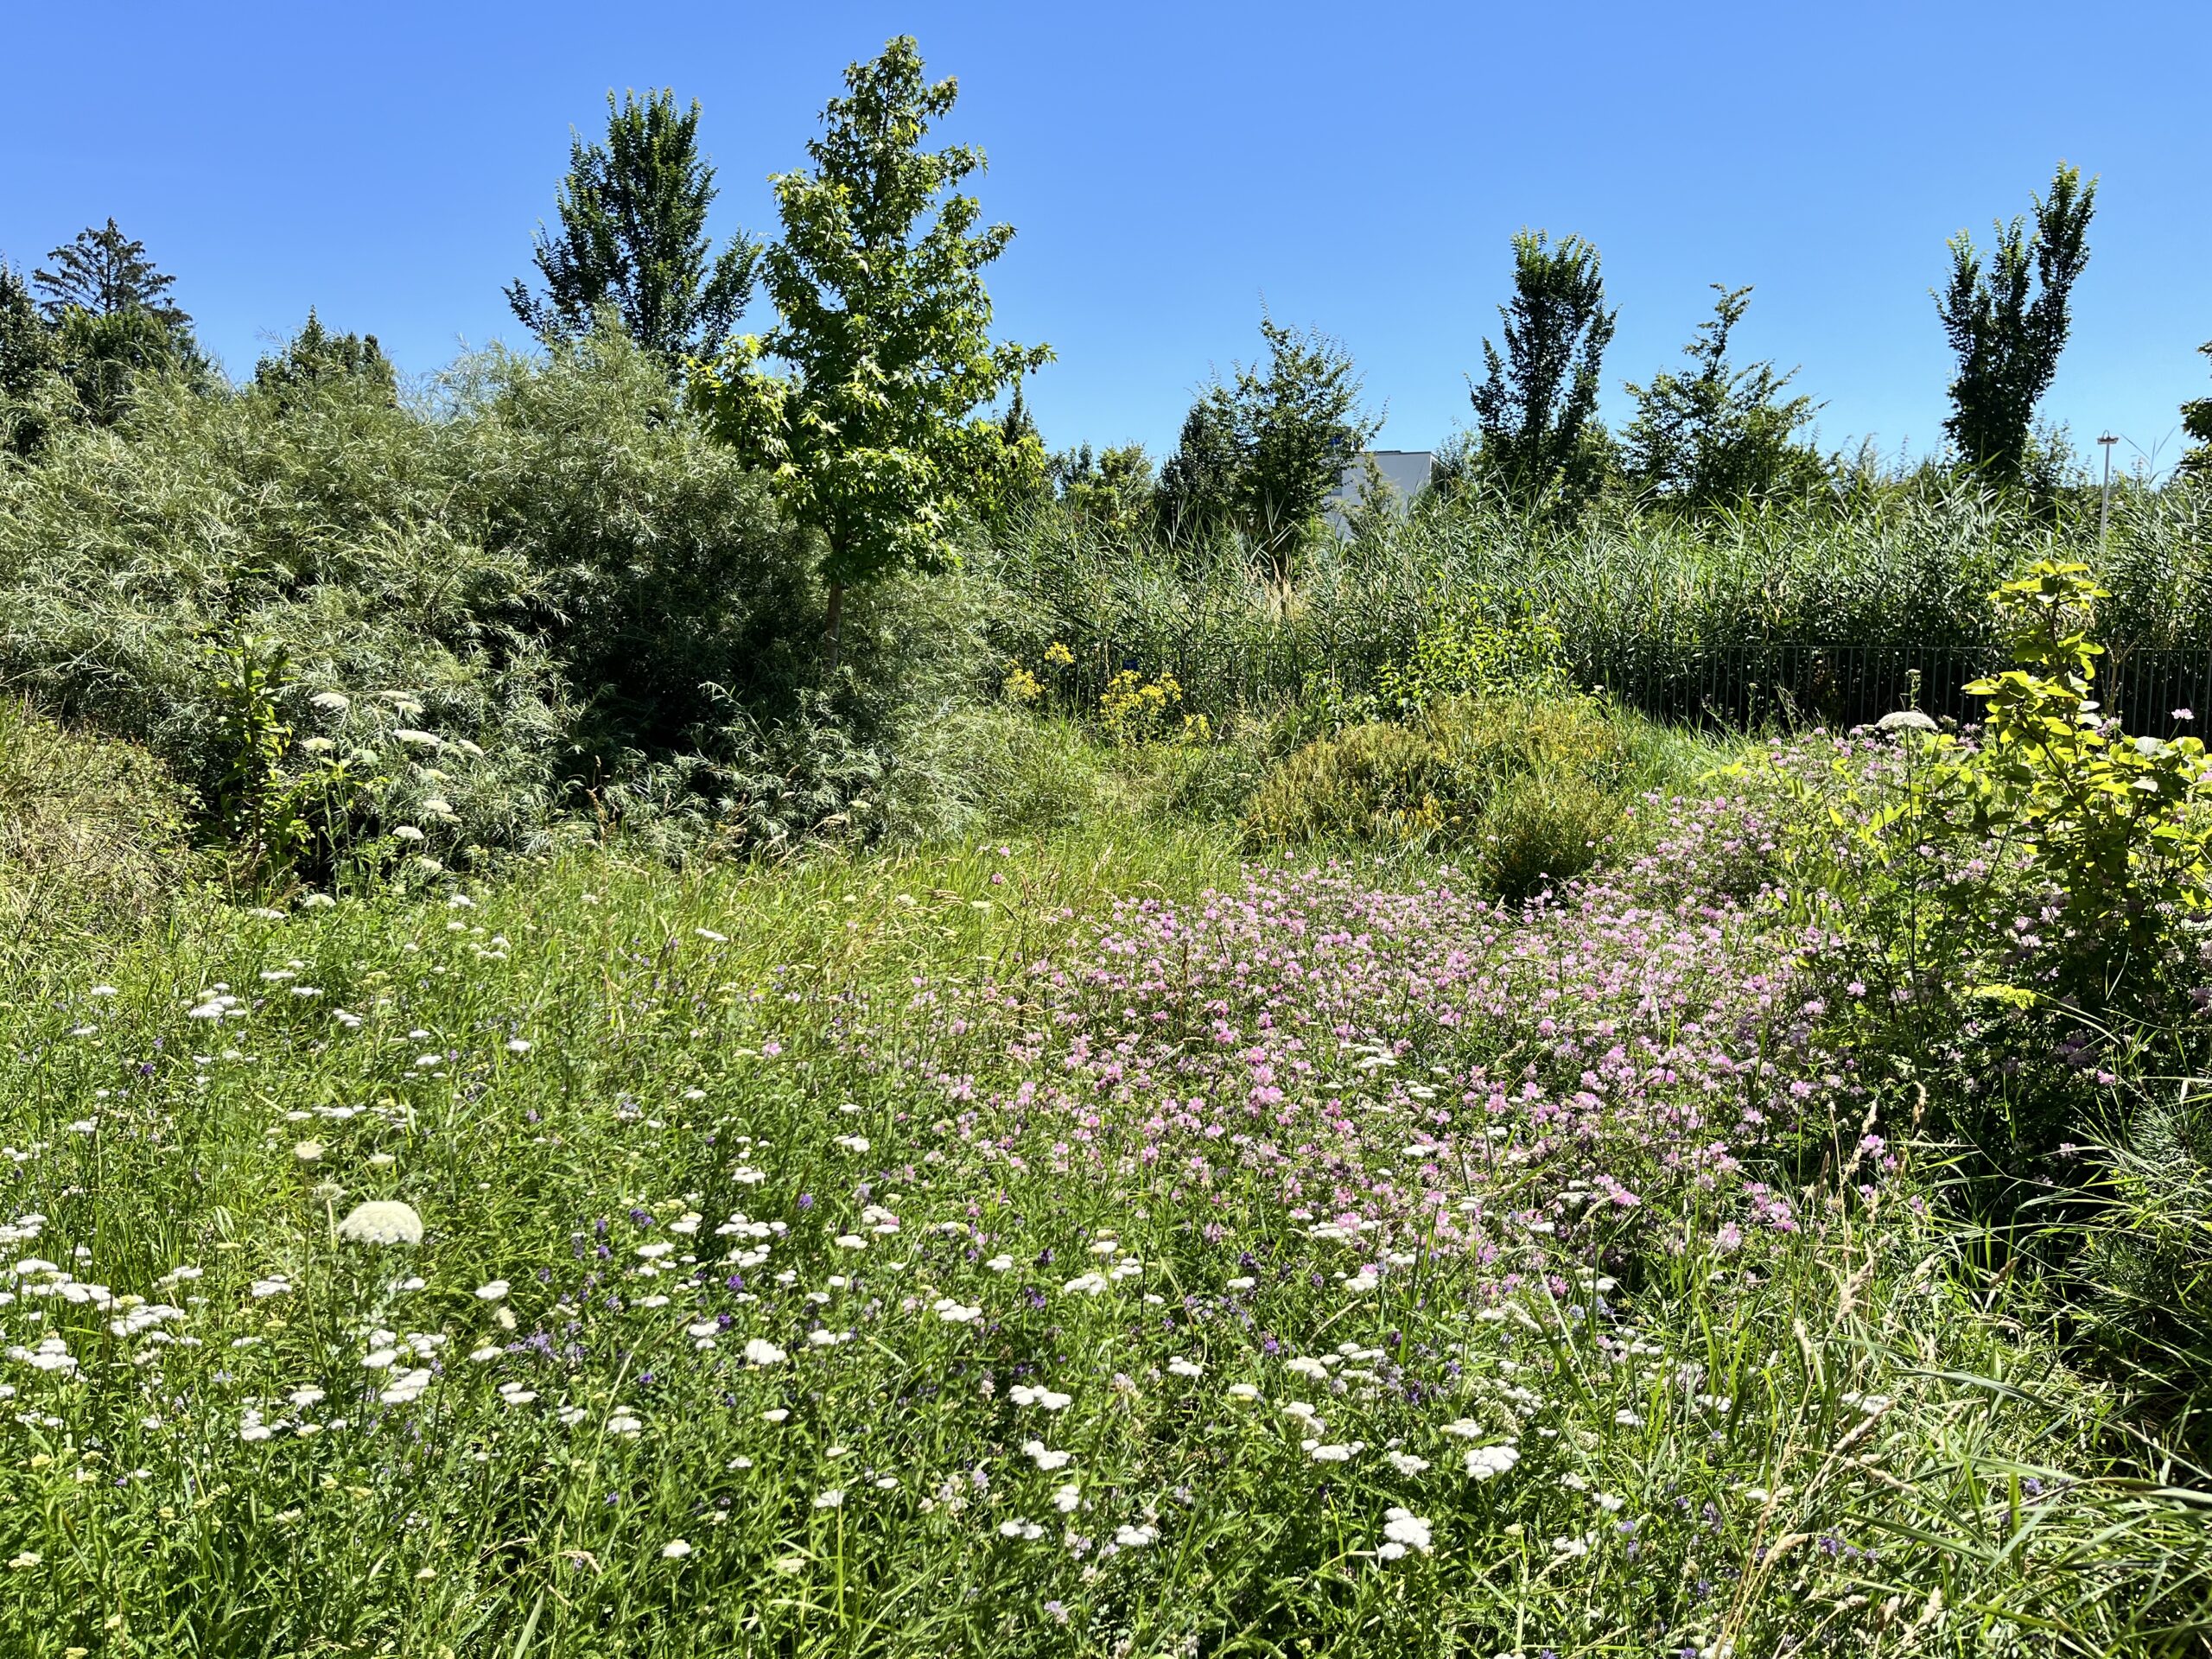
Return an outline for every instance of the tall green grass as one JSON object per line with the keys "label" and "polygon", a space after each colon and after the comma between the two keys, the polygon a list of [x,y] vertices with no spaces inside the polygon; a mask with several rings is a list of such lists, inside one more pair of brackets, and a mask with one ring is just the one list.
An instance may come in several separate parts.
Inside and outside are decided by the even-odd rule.
{"label": "tall green grass", "polygon": [[1377,521],[1356,539],[1313,542],[1288,585],[1268,581],[1264,563],[1229,543],[1192,548],[1114,539],[1058,512],[1041,512],[1006,540],[989,567],[1008,597],[993,620],[993,639],[1007,657],[1033,667],[1055,639],[1074,650],[1082,697],[1121,667],[1174,673],[1193,705],[1211,713],[1295,699],[1315,689],[1364,693],[1385,664],[1405,662],[1424,626],[1444,607],[1472,606],[1509,620],[1536,613],[1558,630],[1567,667],[1585,684],[1631,674],[1692,677],[1700,660],[1759,647],[1812,646],[1953,652],[1968,677],[1999,639],[1986,595],[2003,579],[2040,557],[2082,558],[2113,591],[2099,623],[2119,656],[2138,650],[2212,649],[2202,617],[2212,593],[2212,491],[2184,485],[2118,494],[2107,540],[2099,544],[2094,501],[2053,516],[2020,499],[1961,483],[1925,479],[1836,502],[1789,501],[1695,522],[1613,503],[1574,521],[1524,515],[1489,497],[1421,507],[1403,522]]}

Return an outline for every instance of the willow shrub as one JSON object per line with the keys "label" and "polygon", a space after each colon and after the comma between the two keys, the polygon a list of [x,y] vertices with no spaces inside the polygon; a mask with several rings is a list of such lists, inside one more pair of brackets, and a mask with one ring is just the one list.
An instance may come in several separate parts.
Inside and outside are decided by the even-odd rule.
{"label": "willow shrub", "polygon": [[757,480],[683,410],[659,368],[620,339],[599,338],[536,360],[496,352],[465,360],[414,404],[366,379],[333,380],[301,395],[150,385],[115,429],[58,429],[35,462],[0,469],[0,677],[54,712],[148,746],[212,811],[238,767],[223,716],[223,663],[247,641],[289,664],[271,709],[295,740],[379,757],[359,833],[420,830],[416,855],[465,860],[473,849],[542,846],[564,814],[628,822],[683,844],[715,837],[747,845],[881,821],[914,791],[895,760],[901,732],[946,697],[973,632],[959,584],[889,586],[846,621],[850,675],[829,685],[818,668],[822,601],[804,539],[778,518]]}

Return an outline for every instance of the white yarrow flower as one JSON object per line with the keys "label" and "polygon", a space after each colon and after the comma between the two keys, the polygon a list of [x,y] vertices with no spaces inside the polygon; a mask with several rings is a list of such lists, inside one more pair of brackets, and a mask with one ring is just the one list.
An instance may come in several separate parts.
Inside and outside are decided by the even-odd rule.
{"label": "white yarrow flower", "polygon": [[1519,1462],[1520,1455],[1517,1447],[1509,1444],[1498,1444],[1472,1448],[1466,1453],[1465,1466],[1467,1474],[1479,1482],[1511,1470]]}
{"label": "white yarrow flower", "polygon": [[1423,1554],[1431,1553],[1433,1547],[1432,1523],[1402,1508],[1394,1507],[1387,1510],[1384,1533],[1387,1546],[1396,1545],[1400,1554],[1409,1548]]}

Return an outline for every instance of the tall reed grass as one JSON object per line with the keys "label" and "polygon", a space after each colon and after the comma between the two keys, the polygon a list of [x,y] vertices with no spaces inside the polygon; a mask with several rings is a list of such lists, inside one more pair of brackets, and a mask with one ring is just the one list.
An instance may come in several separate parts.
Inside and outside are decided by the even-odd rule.
{"label": "tall reed grass", "polygon": [[1173,672],[1192,707],[1213,715],[1314,695],[1367,692],[1383,664],[1404,660],[1424,626],[1451,607],[1550,620],[1573,677],[1698,709],[1697,680],[1721,663],[1782,663],[1784,652],[1829,652],[1831,674],[1852,672],[1849,652],[1909,667],[1925,661],[1923,677],[1975,672],[1999,640],[1986,595],[2007,575],[2042,557],[2081,558],[2113,590],[2099,622],[2118,665],[2133,655],[2212,649],[2202,619],[2212,592],[2212,492],[2185,486],[2119,493],[2101,546],[2094,504],[2051,514],[1985,488],[1929,480],[1832,502],[1786,501],[1698,522],[1615,503],[1573,523],[1524,514],[1491,497],[1421,506],[1404,521],[1372,523],[1356,538],[1315,542],[1287,584],[1268,580],[1264,563],[1229,542],[1198,548],[1116,540],[1047,509],[1004,538],[990,565],[1005,594],[994,639],[1007,658],[1030,664],[1057,639],[1077,658],[1071,684],[1083,696],[1121,669]]}

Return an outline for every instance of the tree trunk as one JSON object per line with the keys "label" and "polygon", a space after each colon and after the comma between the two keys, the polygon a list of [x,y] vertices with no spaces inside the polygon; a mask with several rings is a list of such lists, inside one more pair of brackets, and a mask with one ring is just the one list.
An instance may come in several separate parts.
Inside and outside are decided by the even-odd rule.
{"label": "tree trunk", "polygon": [[844,584],[838,581],[832,581],[829,590],[826,628],[824,642],[826,671],[833,679],[840,666],[841,651],[840,630]]}

